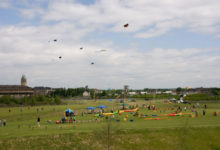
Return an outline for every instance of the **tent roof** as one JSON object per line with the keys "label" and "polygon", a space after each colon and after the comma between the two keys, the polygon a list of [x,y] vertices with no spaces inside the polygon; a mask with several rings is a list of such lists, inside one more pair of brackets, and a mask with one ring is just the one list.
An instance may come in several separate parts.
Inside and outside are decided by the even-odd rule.
{"label": "tent roof", "polygon": [[73,112],[70,108],[65,111],[67,112]]}
{"label": "tent roof", "polygon": [[96,109],[96,107],[88,107],[85,109]]}
{"label": "tent roof", "polygon": [[107,106],[103,105],[101,105],[96,108],[107,108]]}

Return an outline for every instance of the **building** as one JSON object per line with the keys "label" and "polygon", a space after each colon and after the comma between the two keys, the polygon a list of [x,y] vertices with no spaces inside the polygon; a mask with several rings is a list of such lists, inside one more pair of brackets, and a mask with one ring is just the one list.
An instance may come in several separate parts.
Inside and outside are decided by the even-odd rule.
{"label": "building", "polygon": [[138,94],[134,91],[130,92],[127,93],[130,95],[134,95]]}
{"label": "building", "polygon": [[34,95],[34,89],[30,87],[27,86],[27,80],[25,76],[23,75],[22,74],[21,81],[21,85],[0,85],[0,97],[4,95],[7,95],[17,97],[17,98],[26,96],[30,96]]}
{"label": "building", "polygon": [[206,88],[200,87],[202,88],[196,88],[197,93],[206,94],[211,94],[212,92],[211,88]]}
{"label": "building", "polygon": [[21,80],[21,86],[27,86],[27,80],[25,76],[26,75],[22,75]]}
{"label": "building", "polygon": [[195,89],[194,89],[190,88],[192,89],[187,89],[186,92],[186,94],[197,94],[199,92]]}
{"label": "building", "polygon": [[83,93],[83,97],[89,97],[90,95],[91,94],[87,91],[84,91]]}
{"label": "building", "polygon": [[34,94],[37,95],[45,95],[45,96],[49,95],[56,90],[50,87],[45,87],[39,86],[41,87],[34,87]]}
{"label": "building", "polygon": [[127,93],[129,92],[129,85],[124,85],[124,92]]}
{"label": "building", "polygon": [[170,90],[162,92],[165,94],[172,94],[174,92]]}
{"label": "building", "polygon": [[141,91],[140,94],[144,95],[145,94],[150,94],[146,91]]}

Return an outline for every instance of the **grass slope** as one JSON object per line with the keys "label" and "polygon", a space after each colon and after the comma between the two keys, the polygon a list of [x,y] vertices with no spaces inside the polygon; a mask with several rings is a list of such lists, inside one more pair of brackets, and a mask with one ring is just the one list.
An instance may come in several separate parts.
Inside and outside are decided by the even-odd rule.
{"label": "grass slope", "polygon": [[[187,115],[180,117],[167,117],[170,119],[158,120],[144,120],[144,118],[135,117],[129,113],[124,113],[121,115],[115,115],[115,119],[120,119],[120,122],[110,121],[100,117],[99,122],[95,122],[95,117],[91,113],[85,116],[81,116],[81,112],[85,110],[86,107],[91,106],[108,105],[108,111],[113,108],[115,110],[119,109],[119,103],[100,100],[96,102],[90,101],[66,101],[68,105],[48,106],[41,106],[28,108],[28,107],[20,107],[14,107],[10,113],[8,112],[8,108],[0,108],[0,120],[5,119],[7,120],[7,127],[0,127],[0,149],[64,149],[68,148],[75,149],[146,149],[144,150],[151,149],[191,149],[220,149],[220,144],[217,142],[220,137],[220,117],[213,117],[213,111],[220,111],[220,103],[208,103],[208,108],[206,111],[206,116],[202,116],[203,104],[200,104],[202,108],[195,108],[199,111],[200,117],[192,118],[191,115]],[[139,105],[140,113],[151,115],[152,114],[168,114],[174,111],[166,108],[172,108],[176,109],[179,106],[183,107],[188,105],[180,104],[165,104],[160,101],[152,101],[148,102],[139,100],[141,101],[127,103],[131,105]],[[55,124],[55,120],[60,120],[66,108],[70,108],[78,112],[77,120],[81,121],[80,123],[72,124]],[[142,104],[153,104],[160,109],[159,111],[148,110],[142,107]],[[37,116],[41,116],[41,128],[37,127]],[[47,120],[52,120],[51,124],[47,124]],[[130,122],[129,119],[134,119],[134,122]],[[190,113],[191,109],[185,112]],[[122,121],[127,117],[127,121]],[[38,107],[39,112],[35,111]]]}

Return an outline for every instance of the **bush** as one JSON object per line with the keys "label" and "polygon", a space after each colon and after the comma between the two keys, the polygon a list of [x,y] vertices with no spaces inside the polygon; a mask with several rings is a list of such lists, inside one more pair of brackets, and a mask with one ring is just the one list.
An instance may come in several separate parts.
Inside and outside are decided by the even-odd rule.
{"label": "bush", "polygon": [[29,105],[33,106],[34,105],[51,104],[61,104],[62,102],[60,98],[56,96],[55,98],[51,97],[47,97],[42,95],[38,95],[40,96],[30,97],[17,98],[9,96],[4,96],[0,97],[0,104],[13,105]]}
{"label": "bush", "polygon": [[189,94],[191,95],[186,95],[188,96],[184,97],[184,100],[201,101],[202,100],[220,100],[220,96],[213,96],[206,94]]}
{"label": "bush", "polygon": [[57,96],[56,96],[54,100],[54,103],[57,104],[61,104],[62,103],[60,98]]}

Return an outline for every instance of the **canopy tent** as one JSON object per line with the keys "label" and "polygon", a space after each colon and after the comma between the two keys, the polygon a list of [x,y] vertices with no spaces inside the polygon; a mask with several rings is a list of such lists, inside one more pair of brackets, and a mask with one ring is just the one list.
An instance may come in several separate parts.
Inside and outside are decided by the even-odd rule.
{"label": "canopy tent", "polygon": [[85,109],[89,109],[92,110],[97,108],[95,107],[88,107]]}
{"label": "canopy tent", "polygon": [[101,105],[96,108],[107,108],[107,106],[103,105]]}
{"label": "canopy tent", "polygon": [[70,108],[65,111],[65,116],[69,117],[67,116],[73,116],[73,112]]}

